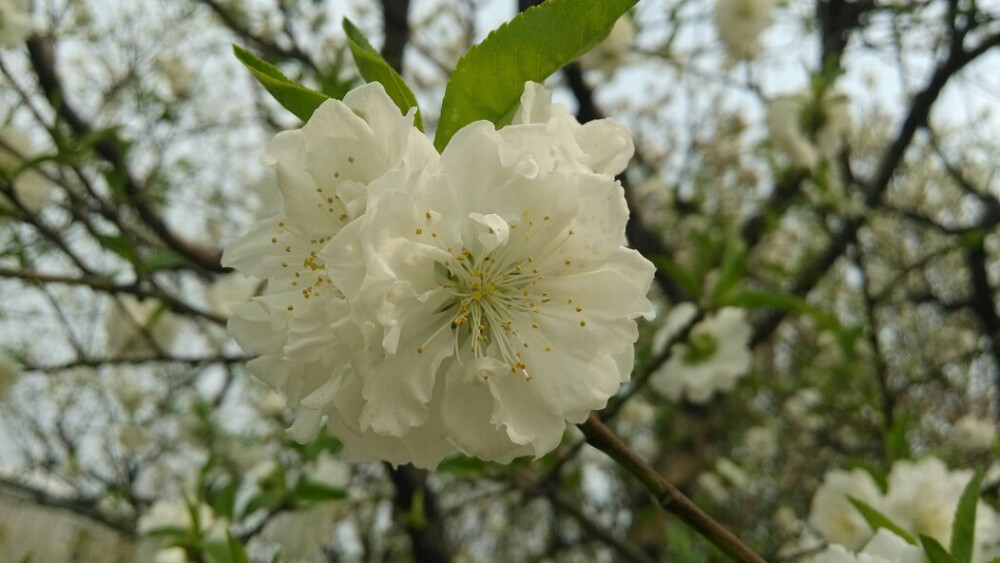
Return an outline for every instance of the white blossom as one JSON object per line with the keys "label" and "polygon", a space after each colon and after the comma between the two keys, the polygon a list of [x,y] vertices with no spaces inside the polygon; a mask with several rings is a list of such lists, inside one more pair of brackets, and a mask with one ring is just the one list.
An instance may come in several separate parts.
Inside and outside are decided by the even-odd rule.
{"label": "white blossom", "polygon": [[[11,180],[13,189],[17,199],[31,214],[36,214],[47,204],[52,201],[55,191],[51,182],[35,169],[22,169],[26,160],[36,156],[36,149],[27,133],[23,130],[11,127],[0,128],[0,177]],[[7,204],[6,198],[0,195],[0,204]],[[3,22],[3,13],[0,9],[0,22]],[[4,0],[0,0],[1,7]]]}
{"label": "white blossom", "polygon": [[853,505],[847,497],[856,499],[878,508],[881,497],[881,492],[872,476],[860,468],[848,471],[842,470],[834,470],[827,472],[822,483],[813,496],[808,521],[829,542],[841,545],[852,551],[860,549],[871,536],[872,530],[858,510]]}
{"label": "white blossom", "polygon": [[753,59],[757,57],[761,48],[759,35],[773,23],[774,0],[718,0],[713,17],[719,36],[733,59]]}
{"label": "white blossom", "polygon": [[[955,512],[962,492],[974,473],[970,470],[950,471],[942,460],[933,457],[927,457],[917,461],[901,460],[894,463],[888,476],[888,489],[884,502],[884,514],[913,535],[920,534],[933,537],[944,545],[949,545]],[[975,533],[977,546],[987,542],[994,543],[1000,539],[1000,523],[994,510],[981,501],[977,508]]]}
{"label": "white blossom", "polygon": [[[849,551],[857,550],[872,538],[873,532],[859,512],[849,503],[848,496],[863,501],[882,513],[912,536],[923,535],[932,537],[944,545],[949,545],[955,511],[962,492],[973,475],[969,470],[950,471],[942,461],[932,456],[917,461],[901,460],[894,463],[887,478],[887,491],[883,495],[869,474],[859,469],[849,471],[835,470],[827,473],[823,483],[813,497],[809,518],[810,524],[831,543],[840,544]],[[1000,542],[1000,524],[997,513],[986,503],[980,501],[976,515],[976,549],[973,561],[989,561],[985,547]]]}
{"label": "white blossom", "polygon": [[964,448],[970,450],[988,450],[996,443],[997,431],[995,422],[969,414],[956,421],[954,425],[955,438],[959,445]]}
{"label": "white blossom", "polygon": [[925,559],[922,549],[909,543],[905,540],[885,528],[880,528],[859,553],[853,553],[840,544],[832,545],[818,555],[808,559],[809,563],[924,563]]}
{"label": "white blossom", "polygon": [[[708,316],[692,328],[686,342],[674,344],[669,359],[651,376],[650,385],[671,400],[678,400],[683,396],[694,403],[707,403],[715,393],[732,389],[738,380],[749,371],[751,358],[747,343],[752,330],[745,318],[745,311],[737,308],[724,308]],[[696,314],[696,307],[688,302],[677,306],[669,314],[664,326],[654,338],[654,352],[660,352],[670,338],[690,322]]]}
{"label": "white blossom", "polygon": [[744,436],[744,444],[751,455],[760,460],[767,460],[773,457],[777,453],[778,447],[778,443],[775,429],[769,426],[756,426],[747,430]]}
{"label": "white blossom", "polygon": [[832,87],[819,94],[812,90],[779,96],[771,100],[767,109],[766,121],[774,147],[788,158],[793,165],[810,170],[815,170],[822,164],[834,161],[842,145],[844,134],[850,123],[849,109],[847,97]]}
{"label": "white blossom", "polygon": [[498,131],[488,122],[476,122],[458,131],[440,156],[398,111],[378,85],[368,85],[320,107],[302,131],[279,134],[268,149],[283,197],[283,214],[260,222],[226,251],[223,263],[268,280],[268,294],[239,307],[229,327],[246,350],[263,355],[249,369],[285,392],[297,415],[290,432],[301,441],[311,438],[324,415],[352,459],[379,459],[431,468],[455,448],[489,460],[508,461],[519,455],[542,455],[558,445],[567,422],[582,422],[591,410],[600,409],[630,374],[637,316],[653,313],[645,294],[652,279],[653,265],[622,245],[628,212],[620,185],[613,179],[633,154],[628,132],[608,119],[581,125],[540,86],[529,83],[511,125]]}
{"label": "white blossom", "polygon": [[235,272],[220,276],[214,280],[207,290],[207,297],[213,311],[227,317],[232,314],[232,308],[241,303],[245,302],[255,295],[260,285],[260,280]]}
{"label": "white blossom", "polygon": [[629,17],[622,17],[617,20],[608,37],[581,57],[579,61],[584,68],[599,70],[609,74],[622,64],[623,60],[629,52],[636,34],[635,25]]}
{"label": "white blossom", "polygon": [[29,0],[0,0],[0,47],[14,47],[26,40],[28,36],[35,32],[37,27],[30,13],[30,7]]}
{"label": "white blossom", "polygon": [[157,551],[154,557],[153,563],[187,563],[188,561],[186,551],[181,547],[171,547]]}

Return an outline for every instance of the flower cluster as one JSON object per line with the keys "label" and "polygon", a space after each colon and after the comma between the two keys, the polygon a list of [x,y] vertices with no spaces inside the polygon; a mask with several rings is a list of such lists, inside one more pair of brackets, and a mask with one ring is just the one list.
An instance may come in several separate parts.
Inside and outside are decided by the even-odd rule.
{"label": "flower cluster", "polygon": [[30,0],[0,0],[0,47],[14,47],[25,40],[28,36],[36,30],[36,26],[30,12]]}
{"label": "flower cluster", "polygon": [[[672,400],[678,400],[683,396],[695,403],[707,403],[717,391],[726,391],[732,389],[738,380],[749,371],[751,358],[747,343],[751,333],[751,328],[742,309],[734,308],[724,308],[703,320],[693,327],[685,343],[674,344],[669,360],[651,377],[650,383],[653,388]],[[698,310],[692,303],[682,303],[671,311],[664,325],[654,338],[654,353],[660,354],[670,339],[694,319]]]}
{"label": "flower cluster", "polygon": [[[848,550],[858,550],[871,539],[873,532],[863,517],[851,504],[848,497],[862,501],[880,511],[912,536],[925,535],[936,539],[943,545],[949,545],[955,511],[962,492],[972,475],[970,470],[950,471],[940,459],[928,457],[918,461],[901,460],[894,463],[887,479],[887,491],[883,493],[869,474],[858,468],[849,472],[837,470],[829,472],[813,498],[809,518],[811,525],[829,542],[841,545]],[[975,534],[978,554],[977,561],[983,559],[984,546],[1000,542],[1000,521],[996,512],[982,501],[977,509]]]}
{"label": "flower cluster", "polygon": [[265,294],[235,308],[229,329],[244,349],[261,356],[247,365],[252,372],[286,393],[296,419],[290,431],[298,440],[310,440],[324,418],[354,459],[380,459],[432,468],[455,448],[485,459],[505,462],[522,455],[542,455],[557,446],[568,422],[582,422],[591,410],[600,409],[631,373],[637,316],[653,314],[646,294],[655,268],[623,243],[627,211],[621,186],[613,177],[623,170],[634,149],[627,131],[608,119],[581,125],[539,85],[529,83],[510,125],[498,131],[489,122],[474,122],[458,132],[441,155],[413,125],[413,114],[402,116],[379,84],[369,84],[321,105],[301,130],[277,134],[267,150],[282,195],[283,212],[262,220],[225,250],[224,264],[268,281]]}

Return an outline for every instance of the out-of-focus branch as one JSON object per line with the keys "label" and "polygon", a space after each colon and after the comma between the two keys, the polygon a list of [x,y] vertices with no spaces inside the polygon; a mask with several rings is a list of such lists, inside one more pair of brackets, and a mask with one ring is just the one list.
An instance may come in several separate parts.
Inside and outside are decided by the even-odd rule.
{"label": "out-of-focus branch", "polygon": [[992,357],[995,369],[996,379],[994,384],[998,402],[1000,400],[1000,317],[996,310],[995,291],[990,284],[987,269],[987,255],[985,247],[985,240],[981,238],[965,251],[966,262],[970,271],[972,305],[971,310],[976,316],[989,340],[989,350]]}
{"label": "out-of-focus branch", "polygon": [[[925,126],[934,103],[952,76],[956,74],[981,55],[1000,44],[1000,33],[985,38],[977,47],[970,50],[952,50],[947,58],[936,67],[926,86],[914,96],[907,115],[894,140],[883,157],[872,179],[868,182],[865,196],[866,204],[869,208],[878,206],[894,175],[902,163],[903,157],[918,129]],[[806,267],[792,285],[790,293],[801,296],[810,292],[845,251],[865,221],[864,217],[849,218],[840,230],[811,264]],[[766,340],[780,324],[788,313],[787,311],[773,311],[759,320],[755,325],[750,343],[753,347]]]}
{"label": "out-of-focus branch", "polygon": [[395,468],[386,463],[386,468],[395,487],[394,508],[396,516],[402,523],[411,541],[415,561],[430,563],[445,563],[451,561],[452,553],[444,535],[444,528],[435,493],[427,487],[426,477],[428,472],[406,465]]}
{"label": "out-of-focus branch", "polygon": [[579,425],[586,437],[589,444],[607,454],[626,470],[640,481],[647,490],[652,494],[663,509],[677,516],[733,560],[743,562],[764,563],[764,560],[727,529],[704,512],[686,496],[658,473],[626,445],[592,413],[587,421]]}
{"label": "out-of-focus branch", "polygon": [[319,72],[318,66],[309,54],[293,43],[290,48],[284,48],[273,41],[254,33],[237,15],[216,0],[194,0],[209,8],[217,15],[223,24],[239,37],[250,43],[267,57],[288,60],[296,60],[304,64],[314,71]]}
{"label": "out-of-focus branch", "polygon": [[85,286],[103,293],[114,294],[130,294],[141,299],[154,298],[162,302],[175,313],[202,317],[217,324],[224,325],[228,321],[225,317],[196,308],[158,288],[148,289],[136,284],[129,285],[119,284],[101,276],[93,275],[72,276],[41,273],[0,267],[0,278],[10,278],[45,284],[50,283]]}
{"label": "out-of-focus branch", "polygon": [[80,515],[123,534],[133,540],[136,536],[136,529],[132,523],[112,519],[100,511],[97,504],[97,500],[80,497],[66,497],[53,495],[39,488],[33,487],[5,477],[0,477],[0,485],[22,494],[38,505],[55,508],[64,509]]}
{"label": "out-of-focus branch", "polygon": [[404,52],[410,36],[410,28],[408,24],[408,15],[410,0],[381,0],[383,16],[385,41],[382,50],[382,55],[388,64],[398,71],[402,70]]}
{"label": "out-of-focus branch", "polygon": [[[136,210],[142,220],[168,247],[191,261],[194,266],[212,272],[223,272],[220,252],[202,247],[181,239],[171,230],[146,200],[143,186],[131,173],[119,144],[108,138],[95,143],[95,149],[98,155],[112,166],[122,181],[131,206]],[[27,42],[29,57],[42,91],[60,117],[75,134],[82,137],[93,133],[94,127],[84,119],[69,102],[56,71],[52,45],[48,40],[34,35]]]}

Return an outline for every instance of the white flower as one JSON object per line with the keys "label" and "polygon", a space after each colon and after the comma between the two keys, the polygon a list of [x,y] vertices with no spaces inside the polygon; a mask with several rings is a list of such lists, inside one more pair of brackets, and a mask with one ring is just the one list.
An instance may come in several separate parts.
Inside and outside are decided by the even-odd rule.
{"label": "white flower", "polygon": [[714,20],[719,36],[733,59],[753,59],[760,53],[760,34],[773,23],[773,16],[772,12],[775,4],[775,0],[718,0],[714,13]]}
{"label": "white flower", "polygon": [[[539,85],[528,84],[512,123],[499,131],[482,121],[459,130],[441,156],[402,116],[377,84],[352,91],[343,102],[326,102],[297,136],[297,150],[280,150],[296,132],[279,134],[269,150],[277,164],[285,214],[259,224],[225,252],[226,264],[268,279],[268,294],[239,307],[229,326],[244,348],[263,356],[250,364],[251,370],[289,394],[289,403],[297,408],[292,434],[308,440],[324,416],[353,459],[379,459],[431,468],[455,448],[489,460],[508,461],[519,455],[542,455],[557,446],[568,422],[582,422],[592,409],[600,409],[630,374],[637,316],[653,312],[645,294],[652,279],[653,265],[623,245],[627,211],[621,187],[612,177],[623,170],[633,151],[628,133],[608,119],[581,125]],[[364,171],[349,181],[337,181],[352,166]],[[351,104],[363,98],[369,106],[358,111]],[[353,136],[352,144],[329,141]],[[342,113],[338,121],[323,116]]]}
{"label": "white flower", "polygon": [[[671,399],[678,400],[683,396],[694,403],[707,403],[715,392],[731,390],[738,380],[749,371],[751,356],[747,344],[751,331],[743,310],[735,308],[724,308],[706,318],[693,327],[686,342],[675,344],[670,357],[652,377],[649,383],[659,392]],[[663,347],[675,333],[688,324],[695,315],[696,307],[688,302],[677,306],[670,313],[664,326],[654,338],[654,349]]]}
{"label": "white flower", "polygon": [[766,460],[771,458],[776,454],[778,447],[777,437],[774,428],[767,426],[756,426],[747,430],[744,436],[744,444],[751,455],[760,460]]}
{"label": "white flower", "polygon": [[881,492],[871,475],[859,468],[850,471],[834,470],[827,472],[822,483],[813,496],[808,521],[828,541],[844,546],[851,550],[858,550],[871,536],[872,530],[861,514],[847,498],[854,498],[880,509]]}
{"label": "white flower", "polygon": [[955,437],[959,445],[964,448],[970,450],[987,450],[991,448],[996,441],[997,433],[996,425],[993,421],[982,419],[971,414],[961,417],[954,425]]}
{"label": "white flower", "polygon": [[[972,475],[971,471],[950,471],[940,459],[928,457],[918,461],[901,460],[894,463],[888,476],[888,491],[883,495],[877,488],[872,477],[862,470],[828,472],[822,485],[813,497],[809,520],[811,525],[832,543],[841,544],[849,550],[856,550],[872,537],[872,531],[858,511],[847,500],[848,496],[856,498],[872,506],[914,537],[919,534],[933,537],[943,545],[949,545],[955,511],[962,492]],[[1000,541],[1000,521],[996,512],[983,501],[977,505],[974,561],[988,560],[984,547]],[[890,561],[911,561],[908,559],[896,559],[883,555]],[[869,545],[878,544],[873,540]]]}
{"label": "white flower", "polygon": [[730,496],[724,484],[717,474],[710,472],[700,473],[696,480],[699,489],[709,496],[715,503],[722,503]]}
{"label": "white flower", "polygon": [[840,151],[844,133],[850,121],[847,97],[830,87],[820,95],[811,90],[776,97],[768,104],[766,122],[775,148],[786,156],[793,165],[813,171],[822,164],[832,162]]}
{"label": "white flower", "polygon": [[232,314],[232,308],[241,303],[245,302],[255,295],[260,285],[260,280],[245,276],[237,272],[220,276],[214,280],[207,290],[208,300],[214,312],[227,317]]}
{"label": "white flower", "polygon": [[922,549],[909,543],[885,528],[880,528],[859,553],[855,554],[840,545],[832,545],[818,555],[808,559],[809,563],[924,563],[925,559]]}
{"label": "white flower", "polygon": [[30,6],[28,0],[0,0],[0,47],[14,47],[21,43],[37,29],[29,10]]}
{"label": "white flower", "polygon": [[[917,461],[902,460],[894,463],[888,476],[888,489],[885,499],[885,515],[914,535],[921,534],[933,537],[943,544],[949,546],[955,511],[962,492],[974,473],[969,470],[950,471],[940,459],[927,457]],[[996,511],[981,501],[977,507],[975,536],[977,545],[996,542],[1000,535]]]}
{"label": "white flower", "polygon": [[138,519],[137,530],[142,535],[147,535],[166,530],[186,530],[201,537],[216,540],[225,539],[228,525],[227,520],[216,517],[210,506],[202,502],[197,508],[197,522],[192,517],[195,511],[182,499],[159,499]]}
{"label": "white flower", "polygon": [[194,80],[194,73],[190,67],[180,57],[164,57],[158,62],[168,82],[172,94],[175,98],[184,99],[190,94]]}
{"label": "white flower", "polygon": [[[12,180],[14,192],[17,198],[30,213],[36,214],[47,204],[51,201],[54,195],[54,189],[52,183],[40,173],[32,169],[20,170],[26,159],[36,156],[36,150],[30,138],[25,131],[9,127],[0,129],[0,177]],[[0,195],[0,204],[6,204],[7,200]],[[3,13],[0,9],[0,26],[3,20]],[[1,7],[4,0],[0,0]]]}
{"label": "white flower", "polygon": [[157,551],[154,557],[154,563],[187,563],[188,560],[186,552],[182,547],[171,547]]}
{"label": "white flower", "polygon": [[161,350],[169,351],[176,337],[179,328],[176,320],[163,304],[151,298],[141,302],[131,295],[120,296],[118,303],[111,303],[105,318],[105,327],[108,353],[113,356],[142,357],[153,355],[156,351],[150,340]]}
{"label": "white flower", "polygon": [[582,56],[579,60],[581,66],[587,69],[593,69],[608,73],[615,70],[629,52],[636,34],[635,25],[629,17],[621,17],[616,22],[607,38]]}

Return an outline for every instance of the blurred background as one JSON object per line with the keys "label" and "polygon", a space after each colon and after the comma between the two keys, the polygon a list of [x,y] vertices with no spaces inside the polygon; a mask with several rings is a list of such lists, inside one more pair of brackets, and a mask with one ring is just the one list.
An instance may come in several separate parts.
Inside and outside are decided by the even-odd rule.
{"label": "blurred background", "polygon": [[[221,268],[220,250],[258,219],[278,211],[261,155],[271,135],[301,123],[272,100],[232,55],[231,43],[246,48],[302,83],[337,98],[360,83],[339,24],[345,15],[355,22],[415,89],[427,129],[432,132],[450,71],[465,51],[533,1],[502,0],[0,0],[0,561],[704,561],[721,557],[690,530],[658,509],[642,488],[570,429],[561,447],[541,460],[496,465],[455,454],[435,472],[347,461],[333,435],[300,446],[283,433],[292,420],[282,397],[244,370],[247,357],[225,332],[230,307],[264,290],[263,282]],[[630,207],[629,242],[659,266],[652,293],[661,314],[641,329],[633,380],[604,414],[606,422],[671,481],[771,561],[805,561],[827,544],[872,534],[842,509],[837,529],[817,491],[833,471],[858,469],[891,497],[896,467],[919,458],[941,464],[919,495],[972,468],[984,471],[984,504],[1000,501],[996,430],[1000,384],[1000,136],[1000,2],[977,0],[642,0],[599,46],[549,79],[558,99],[583,121],[612,116],[632,130],[637,153],[622,177]],[[728,309],[738,317],[729,341],[737,352],[706,365],[723,341],[697,340],[698,324]],[[980,539],[1000,542],[999,524]],[[914,520],[915,531],[941,525]]]}

